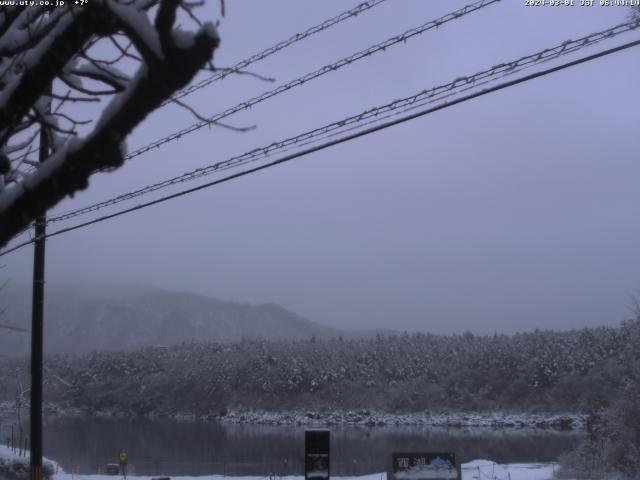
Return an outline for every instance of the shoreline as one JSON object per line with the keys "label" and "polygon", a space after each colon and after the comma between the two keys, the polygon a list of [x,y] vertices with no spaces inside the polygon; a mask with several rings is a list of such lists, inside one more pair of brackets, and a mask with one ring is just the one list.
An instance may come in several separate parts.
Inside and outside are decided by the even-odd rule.
{"label": "shoreline", "polygon": [[[182,411],[152,412],[143,416],[136,412],[125,412],[112,409],[91,410],[87,408],[67,407],[48,403],[44,405],[43,412],[46,420],[78,418],[168,420],[209,423],[214,422],[224,425],[301,426],[342,426],[383,427],[405,426],[412,427],[469,428],[515,430],[527,429],[565,431],[583,431],[586,427],[587,415],[572,413],[555,413],[459,412],[418,412],[396,413],[365,409],[345,409],[328,411],[302,410],[271,411],[252,409],[233,409],[215,414],[198,414]],[[6,417],[10,406],[3,402],[0,406],[0,417]],[[23,418],[28,418],[28,411],[24,411]]]}
{"label": "shoreline", "polygon": [[424,426],[454,428],[464,428],[469,427],[499,429],[582,430],[586,427],[586,416],[574,414],[527,414],[523,413],[513,414],[497,412],[465,412],[433,413],[427,412],[393,413],[365,410],[345,410],[330,412],[300,412],[229,411],[226,416],[219,418],[222,424],[291,425],[329,426],[346,425],[374,427],[393,426]]}

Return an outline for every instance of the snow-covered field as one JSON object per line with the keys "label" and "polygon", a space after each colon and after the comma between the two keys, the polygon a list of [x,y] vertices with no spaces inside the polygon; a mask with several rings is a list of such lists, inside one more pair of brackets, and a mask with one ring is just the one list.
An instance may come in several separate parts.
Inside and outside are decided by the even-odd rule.
{"label": "snow-covered field", "polygon": [[[554,480],[554,472],[558,465],[546,463],[510,464],[501,465],[485,460],[476,460],[462,465],[462,480]],[[46,459],[44,460],[53,464],[55,472],[54,480],[121,480],[121,476],[97,475],[89,475],[69,473],[64,472],[54,460]],[[245,477],[232,477],[232,480],[302,480],[303,476],[271,477],[249,476]],[[19,457],[4,445],[0,445],[0,461],[20,459],[28,464],[28,457]],[[198,477],[184,476],[172,476],[170,480],[223,480],[228,477],[220,475],[211,475]],[[343,480],[386,480],[386,473],[375,474],[353,477],[339,477]],[[127,480],[150,480],[153,476],[134,476],[128,475]]]}

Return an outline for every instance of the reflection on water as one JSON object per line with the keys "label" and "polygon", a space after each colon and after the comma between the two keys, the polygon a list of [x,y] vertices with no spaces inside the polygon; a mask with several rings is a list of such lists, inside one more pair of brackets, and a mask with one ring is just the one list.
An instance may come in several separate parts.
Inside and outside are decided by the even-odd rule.
{"label": "reflection on water", "polygon": [[[304,427],[239,425],[222,425],[214,423],[138,420],[66,419],[48,422],[45,426],[44,456],[57,460],[67,472],[78,467],[81,473],[95,473],[109,462],[117,462],[118,453],[123,447],[129,453],[129,460],[138,474],[199,475],[215,473],[231,475],[303,474]],[[331,474],[361,474],[384,471],[388,468],[392,451],[453,451],[462,462],[481,458],[503,463],[557,460],[558,455],[574,447],[580,438],[579,434],[565,432],[471,429],[451,429],[420,427],[331,427]]]}

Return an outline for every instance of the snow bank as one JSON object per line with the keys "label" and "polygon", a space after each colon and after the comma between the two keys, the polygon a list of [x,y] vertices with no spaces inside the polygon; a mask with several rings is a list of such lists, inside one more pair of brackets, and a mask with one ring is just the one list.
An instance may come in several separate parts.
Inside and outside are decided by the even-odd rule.
{"label": "snow bank", "polygon": [[[30,477],[29,468],[29,450],[20,456],[10,448],[4,445],[0,445],[0,478],[4,480],[26,480]],[[43,467],[44,478],[51,478],[55,472],[62,472],[58,464],[50,459],[43,458]]]}
{"label": "snow bank", "polygon": [[480,479],[493,480],[491,479],[502,480],[551,480],[555,478],[554,474],[558,464],[540,463],[518,463],[501,465],[487,460],[475,460],[461,466],[463,480]]}
{"label": "snow bank", "polygon": [[[5,445],[0,445],[0,459],[21,460],[26,460],[28,463],[30,453],[27,449],[26,453],[22,457],[18,456],[11,448]],[[48,463],[52,465],[60,471],[59,465],[53,460],[43,457],[43,462]]]}

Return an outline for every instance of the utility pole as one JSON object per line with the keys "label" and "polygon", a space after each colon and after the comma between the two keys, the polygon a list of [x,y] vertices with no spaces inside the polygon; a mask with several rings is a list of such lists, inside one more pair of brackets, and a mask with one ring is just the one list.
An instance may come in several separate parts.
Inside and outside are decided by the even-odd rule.
{"label": "utility pole", "polygon": [[[32,311],[31,356],[30,422],[30,480],[42,480],[42,388],[43,366],[43,321],[45,270],[45,253],[46,213],[35,219],[35,230]],[[49,132],[42,122],[39,140],[39,163],[44,162],[49,156],[50,151],[49,138]],[[45,94],[50,94],[50,89]],[[49,113],[49,107],[45,112]]]}

